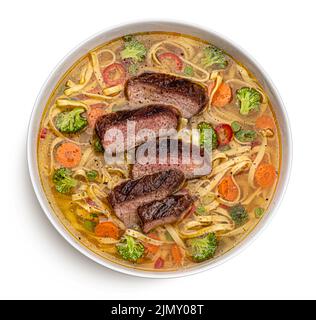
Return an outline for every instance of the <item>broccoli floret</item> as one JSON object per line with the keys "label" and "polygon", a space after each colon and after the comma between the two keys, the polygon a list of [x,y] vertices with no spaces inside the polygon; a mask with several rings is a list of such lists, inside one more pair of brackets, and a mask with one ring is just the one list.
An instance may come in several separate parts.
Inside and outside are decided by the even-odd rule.
{"label": "broccoli floret", "polygon": [[99,138],[97,137],[96,137],[93,142],[94,149],[95,151],[100,153],[104,152],[104,149]]}
{"label": "broccoli floret", "polygon": [[60,168],[56,170],[55,171],[53,177],[53,181],[55,185],[56,190],[61,193],[65,194],[70,192],[72,188],[73,188],[77,185],[77,181],[73,178],[72,177],[73,173],[70,169],[66,168]]}
{"label": "broccoli floret", "polygon": [[256,89],[247,87],[240,88],[242,89],[237,90],[237,97],[240,102],[240,114],[244,115],[248,115],[248,113],[252,110],[258,110],[259,107],[261,102],[261,95]]}
{"label": "broccoli floret", "polygon": [[248,214],[244,207],[241,205],[238,205],[231,207],[229,212],[233,221],[235,222],[236,226],[240,226],[245,223],[248,219]]}
{"label": "broccoli floret", "polygon": [[213,128],[211,124],[204,122],[202,122],[198,124],[198,128],[200,132],[200,145],[205,145],[205,146],[207,149],[212,148],[212,150],[217,148],[218,144],[218,141],[216,132]]}
{"label": "broccoli floret", "polygon": [[188,65],[186,66],[185,66],[184,70],[184,74],[187,76],[193,76],[194,74],[194,70],[192,66]]}
{"label": "broccoli floret", "polygon": [[207,212],[204,206],[200,206],[196,208],[195,212],[199,215],[206,215],[207,213]]}
{"label": "broccoli floret", "polygon": [[125,41],[124,48],[121,52],[121,58],[124,59],[130,59],[135,63],[143,61],[146,55],[146,49],[144,45],[133,37],[129,36],[124,38]]}
{"label": "broccoli floret", "polygon": [[201,262],[213,257],[216,251],[217,247],[217,241],[216,237],[214,233],[210,233],[203,237],[195,238],[194,238],[187,241],[187,243],[189,247],[189,252],[192,259],[196,262]]}
{"label": "broccoli floret", "polygon": [[231,123],[231,127],[234,133],[236,133],[241,130],[241,126],[240,123],[236,122],[238,121],[234,121]]}
{"label": "broccoli floret", "polygon": [[118,252],[121,256],[124,259],[130,261],[135,262],[144,255],[144,246],[137,240],[130,236],[126,235],[122,239],[116,246]]}
{"label": "broccoli floret", "polygon": [[204,53],[204,57],[201,60],[202,65],[205,67],[209,67],[213,65],[215,65],[219,68],[225,68],[227,65],[227,61],[224,52],[220,49],[214,46],[209,46],[205,48],[203,52]]}
{"label": "broccoli floret", "polygon": [[138,64],[134,63],[132,63],[128,68],[128,72],[132,75],[136,75],[138,72],[139,68]]}
{"label": "broccoli floret", "polygon": [[255,215],[258,219],[259,218],[264,214],[264,209],[260,207],[258,207],[254,209]]}
{"label": "broccoli floret", "polygon": [[96,223],[92,221],[88,220],[85,220],[83,225],[85,229],[86,229],[91,232],[94,232],[96,225]]}
{"label": "broccoli floret", "polygon": [[133,39],[133,35],[125,35],[123,38],[124,41],[127,42],[131,41]]}
{"label": "broccoli floret", "polygon": [[82,118],[82,114],[85,110],[82,108],[74,108],[73,110],[66,112],[59,113],[56,118],[56,126],[60,132],[65,133],[75,133],[81,130],[87,126],[88,122],[83,116]]}
{"label": "broccoli floret", "polygon": [[98,172],[95,170],[91,170],[87,172],[86,175],[89,181],[95,181],[98,175]]}
{"label": "broccoli floret", "polygon": [[235,135],[236,139],[242,142],[252,142],[256,139],[257,135],[256,131],[252,130],[244,130],[242,129],[235,133]]}

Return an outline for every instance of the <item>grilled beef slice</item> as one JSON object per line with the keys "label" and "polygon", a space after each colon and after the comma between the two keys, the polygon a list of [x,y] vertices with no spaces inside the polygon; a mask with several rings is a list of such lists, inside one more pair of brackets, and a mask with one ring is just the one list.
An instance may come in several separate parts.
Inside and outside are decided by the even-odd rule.
{"label": "grilled beef slice", "polygon": [[115,187],[108,197],[109,202],[113,208],[116,214],[125,224],[128,227],[138,223],[137,208],[153,201],[163,199],[180,189],[185,180],[183,173],[181,171],[173,170],[169,170],[167,171],[161,172],[148,175],[136,180],[128,180]]}
{"label": "grilled beef slice", "polygon": [[[95,127],[95,131],[101,142],[106,152],[110,154],[115,153],[119,153],[132,148],[144,142],[149,138],[145,133],[146,129],[151,130],[156,138],[160,133],[162,137],[168,130],[177,129],[180,115],[175,108],[165,105],[151,105],[136,109],[113,112],[102,116],[97,119]],[[128,146],[127,137],[131,138],[131,134],[128,130],[128,121],[135,122],[135,138]],[[122,135],[122,141],[118,141],[119,134],[111,129],[117,129]],[[166,132],[159,132],[160,129],[164,129]]]}
{"label": "grilled beef slice", "polygon": [[176,107],[181,113],[184,118],[190,118],[202,111],[209,101],[206,89],[199,84],[193,82],[187,79],[182,78],[160,73],[144,73],[127,81],[125,89],[125,93],[128,100],[134,104],[143,105],[153,103],[172,105]]}
{"label": "grilled beef slice", "polygon": [[155,228],[161,225],[173,223],[183,218],[188,212],[191,208],[193,204],[193,200],[190,195],[173,195],[166,198],[162,200],[154,201],[148,204],[142,206],[138,208],[138,214],[142,224],[142,230],[146,233]]}

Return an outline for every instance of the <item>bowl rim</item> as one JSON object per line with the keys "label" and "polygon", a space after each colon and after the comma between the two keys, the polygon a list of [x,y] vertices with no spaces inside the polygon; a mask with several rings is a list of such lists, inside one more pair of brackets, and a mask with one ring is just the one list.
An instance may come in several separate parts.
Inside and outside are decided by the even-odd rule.
{"label": "bowl rim", "polygon": [[[244,250],[256,239],[272,220],[281,203],[288,186],[292,167],[293,147],[291,129],[287,112],[279,93],[269,76],[261,65],[243,48],[227,37],[206,27],[194,23],[181,21],[172,19],[162,19],[158,20],[148,19],[138,19],[111,26],[91,36],[80,43],[63,57],[51,72],[42,86],[34,104],[30,118],[28,127],[27,142],[27,158],[29,173],[34,191],[42,209],[49,220],[55,228],[64,239],[81,253],[99,264],[115,271],[130,275],[146,278],[176,278],[196,274],[216,267],[227,261]],[[283,181],[279,181],[276,192],[273,197],[273,205],[270,203],[269,212],[261,220],[239,244],[221,256],[204,264],[178,271],[160,272],[148,271],[125,267],[109,260],[103,258],[81,244],[66,230],[64,226],[59,220],[53,210],[49,205],[40,181],[37,163],[37,143],[34,147],[34,139],[36,142],[40,117],[45,107],[48,98],[47,91],[51,92],[53,88],[52,83],[54,77],[60,77],[58,71],[68,60],[72,65],[75,61],[70,61],[75,53],[82,49],[89,43],[104,35],[106,39],[107,34],[116,30],[125,30],[125,35],[129,29],[139,29],[138,32],[142,32],[142,27],[160,25],[166,27],[176,27],[180,29],[190,29],[196,32],[205,33],[211,38],[215,38],[223,42],[229,47],[237,51],[261,73],[262,78],[268,87],[276,102],[278,110],[281,114],[283,123],[284,137],[286,145],[286,155],[282,154],[281,167],[281,173],[283,176]],[[283,140],[280,146],[284,149]],[[154,31],[163,31],[161,30],[151,30]]]}

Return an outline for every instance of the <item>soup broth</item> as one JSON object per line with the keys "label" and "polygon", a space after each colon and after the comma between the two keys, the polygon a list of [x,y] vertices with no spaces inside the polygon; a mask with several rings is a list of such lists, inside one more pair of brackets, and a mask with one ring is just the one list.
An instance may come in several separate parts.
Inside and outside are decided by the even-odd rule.
{"label": "soup broth", "polygon": [[[190,36],[171,33],[155,32],[129,35],[106,43],[90,52],[78,61],[63,75],[50,97],[42,117],[38,140],[38,164],[43,188],[54,211],[67,229],[80,243],[105,259],[133,268],[151,271],[170,271],[188,268],[223,255],[241,242],[265,215],[272,200],[279,176],[281,151],[277,122],[269,98],[253,75],[235,59],[211,44]],[[207,103],[195,114],[185,117],[180,106],[177,129],[188,133],[186,143],[201,145],[202,149],[210,146],[212,169],[207,174],[186,178],[184,183],[173,193],[169,190],[165,198],[183,194],[190,197],[190,208],[174,221],[163,223],[144,232],[144,221],[130,225],[114,210],[113,202],[109,201],[109,196],[121,184],[134,179],[131,174],[133,165],[126,158],[124,163],[108,163],[104,154],[105,143],[96,128],[101,118],[113,113],[135,110],[154,103],[133,103],[127,92],[127,82],[149,72],[184,79],[197,85],[207,96]],[[197,140],[191,141],[193,128],[200,134]],[[205,130],[209,130],[212,140],[208,145]],[[190,102],[195,101],[192,97],[184,97]],[[160,202],[165,206],[164,199],[155,199]],[[177,211],[171,206],[171,213]]]}

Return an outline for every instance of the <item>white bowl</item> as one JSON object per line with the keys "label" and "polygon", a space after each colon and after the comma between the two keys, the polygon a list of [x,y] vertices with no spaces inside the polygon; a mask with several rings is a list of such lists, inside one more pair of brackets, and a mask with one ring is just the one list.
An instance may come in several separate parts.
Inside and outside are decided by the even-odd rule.
{"label": "white bowl", "polygon": [[[136,276],[152,278],[167,278],[178,277],[193,274],[210,269],[224,262],[239,252],[252,242],[264,228],[271,219],[282,199],[288,183],[291,168],[292,156],[292,141],[288,117],[282,101],[274,85],[262,67],[244,50],[230,40],[204,27],[179,22],[167,21],[145,21],[119,25],[96,34],[82,43],[64,57],[53,71],[43,86],[38,96],[33,109],[29,125],[27,147],[27,156],[30,176],[36,195],[45,214],[58,231],[70,244],[82,253],[96,262],[113,270]],[[244,65],[253,73],[269,96],[277,117],[280,127],[282,150],[282,160],[279,181],[273,201],[270,205],[269,210],[247,237],[237,246],[218,258],[196,265],[188,269],[171,272],[150,272],[137,270],[114,263],[99,256],[82,245],[65,229],[51,208],[41,185],[37,162],[37,138],[41,117],[51,92],[60,78],[72,65],[78,59],[94,48],[112,39],[136,32],[148,32],[151,31],[168,31],[191,35],[208,41],[224,50]]]}

